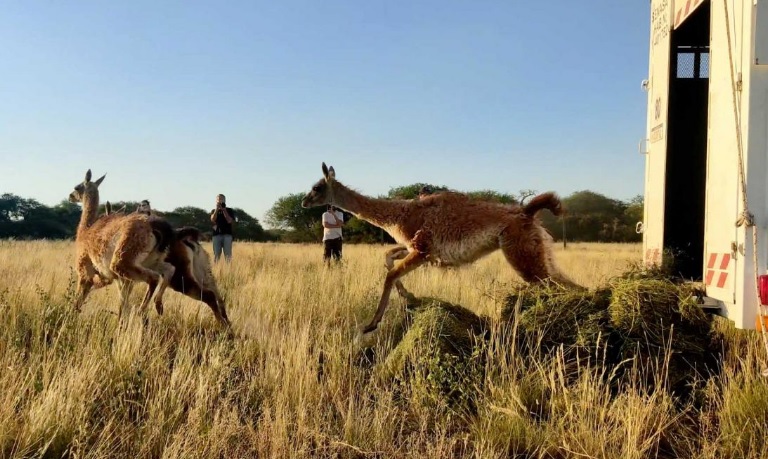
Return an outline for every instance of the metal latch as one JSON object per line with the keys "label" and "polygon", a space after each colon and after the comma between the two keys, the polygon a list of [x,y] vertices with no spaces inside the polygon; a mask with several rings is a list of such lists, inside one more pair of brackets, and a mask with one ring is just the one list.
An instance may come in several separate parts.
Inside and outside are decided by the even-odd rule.
{"label": "metal latch", "polygon": [[638,143],[638,152],[641,154],[646,154],[648,153],[647,144],[648,139],[646,138],[642,138]]}
{"label": "metal latch", "polygon": [[745,255],[745,250],[743,242],[739,244],[738,245],[736,241],[731,241],[730,247],[731,251],[731,255],[733,259],[737,259],[737,254]]}

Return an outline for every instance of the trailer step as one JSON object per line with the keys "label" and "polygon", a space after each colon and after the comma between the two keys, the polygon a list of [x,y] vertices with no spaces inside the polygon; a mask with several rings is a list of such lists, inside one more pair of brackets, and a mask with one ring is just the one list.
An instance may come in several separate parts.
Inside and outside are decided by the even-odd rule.
{"label": "trailer step", "polygon": [[718,314],[722,312],[723,306],[722,302],[714,298],[709,297],[705,296],[701,298],[702,302],[697,305],[705,312],[709,313]]}

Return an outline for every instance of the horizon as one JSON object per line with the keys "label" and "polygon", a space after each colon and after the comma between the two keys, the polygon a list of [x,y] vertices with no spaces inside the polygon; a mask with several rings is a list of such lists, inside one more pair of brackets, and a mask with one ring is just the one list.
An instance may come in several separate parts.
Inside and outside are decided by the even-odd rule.
{"label": "horizon", "polygon": [[12,3],[0,19],[0,37],[9,45],[0,50],[4,107],[0,112],[0,158],[7,167],[0,190],[52,206],[62,202],[90,167],[95,177],[108,174],[101,188],[102,201],[149,201],[160,211],[188,206],[211,209],[218,192],[266,226],[265,214],[279,197],[306,191],[321,177],[321,161],[335,168],[340,181],[369,196],[384,195],[392,188],[422,182],[464,191],[489,190],[515,195],[521,190],[553,191],[564,197],[586,189],[624,202],[643,194],[644,158],[636,149],[646,130],[646,96],[639,84],[647,76],[650,5],[594,1],[584,4],[543,4],[406,2],[370,3],[293,1],[279,4],[239,2],[227,4],[140,1],[119,6],[88,2],[76,5]]}
{"label": "horizon", "polygon": [[[149,199],[149,203],[153,211],[157,211],[161,213],[172,213],[181,208],[190,207],[203,210],[207,212],[214,210],[189,204],[179,204],[169,208],[158,208]],[[109,200],[100,198],[99,202],[99,206],[104,206],[108,201],[111,206],[133,204],[137,205],[143,200]],[[244,210],[252,217],[256,218],[261,226],[266,230],[281,229],[268,225],[265,218],[254,216],[239,206],[226,204],[234,209]],[[638,196],[642,198],[642,195],[636,195],[630,198],[622,199],[607,195],[602,195],[607,198],[620,201],[627,205],[631,205],[631,201]],[[63,199],[57,203],[52,204],[44,203],[40,203],[49,207],[54,207],[63,203],[69,203],[82,207],[82,202],[71,203],[67,199]],[[593,190],[586,189],[582,190],[577,190],[567,195],[557,195],[563,199],[568,199],[577,193],[588,192],[594,192]],[[498,191],[494,190],[477,189],[473,190],[454,190],[447,187],[447,191],[464,192],[470,193],[473,192]],[[520,192],[528,190],[519,190],[518,192],[506,193],[500,193],[511,197],[515,199],[520,199]],[[21,196],[11,192],[0,191],[0,195],[8,193],[23,199],[35,199],[27,196]],[[376,198],[390,199],[386,194],[370,196]],[[416,183],[403,185],[404,187],[416,185]],[[547,190],[537,190],[537,195]],[[426,184],[428,185],[441,186],[436,184]],[[325,207],[323,205],[314,207]],[[391,187],[394,189],[400,187]],[[98,178],[94,176],[94,180]],[[434,193],[439,193],[439,190]]]}

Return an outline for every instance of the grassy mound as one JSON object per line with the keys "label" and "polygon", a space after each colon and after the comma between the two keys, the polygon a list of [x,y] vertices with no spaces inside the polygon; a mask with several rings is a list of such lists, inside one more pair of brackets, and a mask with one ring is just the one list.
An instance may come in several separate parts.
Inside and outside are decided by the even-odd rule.
{"label": "grassy mound", "polygon": [[[485,362],[491,359],[503,360],[523,371],[547,368],[550,362],[562,362],[564,382],[568,385],[584,384],[585,370],[603,381],[614,396],[633,388],[642,392],[659,389],[687,400],[697,400],[688,396],[700,395],[694,382],[706,379],[718,370],[720,351],[711,318],[698,307],[696,290],[688,284],[676,283],[660,275],[630,273],[611,280],[599,288],[588,290],[572,290],[554,285],[522,286],[509,294],[498,325],[461,306],[434,299],[423,299],[400,319],[392,324],[385,340],[392,346],[374,365],[374,375],[390,387],[394,387],[399,399],[413,408],[439,413],[445,408],[474,411],[485,383],[500,375],[485,373],[497,367],[500,362]],[[518,404],[534,407],[525,411],[546,415],[555,409],[538,403],[542,397],[536,395],[534,404],[526,403],[525,391],[517,390]]]}
{"label": "grassy mound", "polygon": [[[501,317],[504,322],[515,325],[526,352],[549,353],[562,350],[567,359],[581,361],[586,359],[606,366],[617,382],[621,382],[621,375],[628,371],[647,373],[649,388],[661,384],[680,394],[686,393],[697,376],[705,376],[716,369],[719,353],[712,329],[711,317],[705,314],[696,303],[697,291],[688,284],[677,284],[661,276],[630,273],[612,280],[604,287],[587,291],[573,291],[550,285],[522,287],[509,296]],[[662,374],[666,377],[659,381],[658,374]]]}
{"label": "grassy mound", "polygon": [[509,295],[501,316],[504,323],[512,323],[519,317],[518,337],[523,348],[531,351],[535,346],[548,352],[563,345],[569,349],[579,349],[594,350],[600,341],[608,338],[605,334],[606,326],[610,320],[608,309],[611,300],[610,291],[605,289],[590,291],[581,291],[569,290],[551,286],[523,286]]}
{"label": "grassy mound", "polygon": [[377,376],[387,381],[394,382],[408,393],[404,395],[409,401],[429,408],[452,407],[471,408],[474,404],[474,397],[483,380],[486,342],[489,337],[489,322],[466,308],[439,300],[428,298],[409,308],[410,316],[403,321],[405,332],[394,348],[376,368]]}

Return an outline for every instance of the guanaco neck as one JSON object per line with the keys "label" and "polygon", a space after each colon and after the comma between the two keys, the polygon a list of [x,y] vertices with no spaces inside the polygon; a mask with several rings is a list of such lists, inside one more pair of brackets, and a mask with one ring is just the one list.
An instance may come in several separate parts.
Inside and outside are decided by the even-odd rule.
{"label": "guanaco neck", "polygon": [[405,202],[392,200],[372,198],[363,195],[355,191],[336,181],[333,182],[333,193],[334,204],[341,208],[350,212],[357,217],[381,228],[397,225],[401,220],[406,204]]}
{"label": "guanaco neck", "polygon": [[98,190],[94,190],[94,191],[86,193],[83,200],[83,209],[77,231],[78,235],[88,229],[93,224],[97,217],[99,202],[99,197]]}

